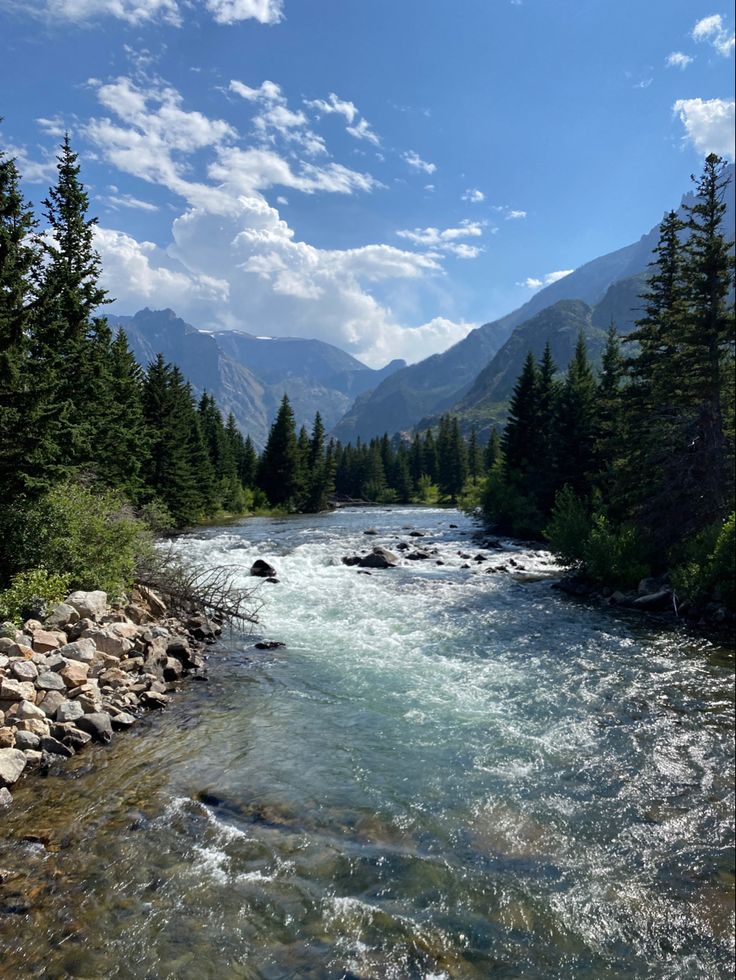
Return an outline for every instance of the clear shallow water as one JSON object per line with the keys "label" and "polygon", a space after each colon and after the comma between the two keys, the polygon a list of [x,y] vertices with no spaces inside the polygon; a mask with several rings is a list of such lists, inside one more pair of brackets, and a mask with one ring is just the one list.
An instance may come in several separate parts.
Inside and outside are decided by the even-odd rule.
{"label": "clear shallow water", "polygon": [[[183,539],[179,546],[203,561],[238,563],[245,574],[256,556],[273,562],[282,582],[261,585],[263,636],[287,642],[287,649],[264,655],[252,649],[253,637],[232,636],[211,656],[209,684],[189,684],[163,716],[151,717],[112,746],[83,753],[53,777],[21,783],[0,844],[0,976],[8,977],[479,978],[491,977],[666,978],[730,977],[733,948],[733,662],[729,652],[634,619],[580,606],[550,590],[548,580],[524,581],[485,570],[500,563],[531,578],[553,571],[546,556],[527,551],[487,552],[488,561],[464,570],[458,551],[475,556],[471,523],[454,512],[400,509],[349,511],[314,519],[256,520]],[[391,548],[401,539],[439,549],[435,559],[365,576],[340,563],[340,556],[381,543]],[[428,532],[423,540],[408,538],[407,523]],[[31,833],[47,843],[18,842]]]}

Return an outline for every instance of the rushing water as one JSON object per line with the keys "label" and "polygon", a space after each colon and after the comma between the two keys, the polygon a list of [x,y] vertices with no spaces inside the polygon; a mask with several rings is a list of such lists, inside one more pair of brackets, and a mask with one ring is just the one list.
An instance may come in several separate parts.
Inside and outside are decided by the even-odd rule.
{"label": "rushing water", "polygon": [[[246,572],[255,557],[276,565],[281,583],[260,585],[262,634],[288,645],[272,654],[255,651],[252,637],[232,635],[212,651],[208,684],[188,684],[165,714],[147,717],[132,733],[80,755],[46,779],[26,779],[17,788],[0,855],[0,975],[5,978],[414,978],[713,978],[730,976],[733,947],[733,663],[729,652],[631,617],[580,605],[549,589],[550,559],[510,544],[478,564],[457,554],[477,555],[470,522],[453,511],[398,509],[342,512],[317,518],[250,521],[184,538],[179,546],[202,561],[235,563]],[[394,548],[399,539],[438,550],[432,559],[365,576],[339,558],[378,543]],[[428,532],[423,540],[409,538],[407,524]]]}

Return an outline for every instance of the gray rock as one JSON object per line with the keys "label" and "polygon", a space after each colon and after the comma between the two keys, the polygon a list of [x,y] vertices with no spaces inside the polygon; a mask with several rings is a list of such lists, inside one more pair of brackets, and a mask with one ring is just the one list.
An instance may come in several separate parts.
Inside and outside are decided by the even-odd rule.
{"label": "gray rock", "polygon": [[43,716],[50,718],[54,718],[60,705],[66,703],[66,697],[60,691],[54,690],[49,690],[46,694],[41,702],[38,706],[42,712]]}
{"label": "gray rock", "polygon": [[417,550],[406,555],[407,560],[416,561],[424,560],[428,560],[431,556],[426,552]]}
{"label": "gray rock", "polygon": [[14,713],[16,720],[26,720],[34,718],[42,720],[47,719],[43,709],[34,703],[29,701],[21,701],[16,708]]}
{"label": "gray rock", "polygon": [[13,797],[9,790],[5,787],[0,787],[0,807],[7,807],[11,805],[13,801]]}
{"label": "gray rock", "polygon": [[94,641],[89,638],[83,638],[75,641],[64,646],[59,649],[59,655],[67,659],[89,664],[95,659],[96,646]]}
{"label": "gray rock", "polygon": [[15,748],[22,750],[38,750],[40,742],[40,737],[32,732],[24,731],[17,731],[15,738]]}
{"label": "gray rock", "polygon": [[0,786],[11,786],[17,781],[26,765],[26,759],[25,755],[21,750],[13,748],[0,749]]}
{"label": "gray rock", "polygon": [[13,663],[11,670],[14,677],[20,681],[34,681],[38,676],[38,669],[34,663],[30,660],[23,660]]}
{"label": "gray rock", "polygon": [[397,556],[381,546],[373,547],[372,552],[366,556],[362,557],[358,563],[360,567],[384,569],[386,568],[395,567],[398,562]]}
{"label": "gray rock", "polygon": [[635,608],[655,611],[669,609],[673,609],[673,599],[671,590],[668,587],[651,594],[640,595],[630,604]]}
{"label": "gray rock", "polygon": [[95,712],[84,715],[75,722],[75,726],[81,730],[90,734],[94,740],[105,743],[109,743],[112,738],[112,728],[110,716],[103,712]]}
{"label": "gray rock", "polygon": [[59,706],[54,717],[57,721],[62,723],[69,722],[74,722],[85,714],[84,710],[79,701],[74,700],[72,701],[66,701]]}
{"label": "gray rock", "polygon": [[250,568],[250,575],[252,576],[266,578],[277,574],[276,569],[263,559],[257,559]]}
{"label": "gray rock", "polygon": [[41,751],[53,755],[61,756],[67,758],[74,756],[74,749],[64,744],[51,736],[46,736],[40,739],[40,745]]}
{"label": "gray rock", "polygon": [[82,749],[92,741],[92,735],[75,727],[71,727],[62,739],[62,743],[76,751]]}
{"label": "gray rock", "polygon": [[61,603],[55,606],[47,616],[44,624],[51,629],[62,629],[68,625],[72,625],[78,621],[80,617],[79,612],[72,605],[65,603]]}
{"label": "gray rock", "polygon": [[638,585],[638,595],[643,596],[657,593],[661,591],[662,583],[660,579],[653,577],[648,577],[641,580]]}
{"label": "gray rock", "polygon": [[76,591],[66,598],[65,603],[73,607],[78,613],[81,618],[97,619],[105,615],[107,608],[107,593],[97,590],[95,591]]}
{"label": "gray rock", "polygon": [[7,677],[3,677],[0,681],[0,700],[7,701],[18,701],[22,700],[35,701],[35,688],[33,683],[29,682],[23,682]]}
{"label": "gray rock", "polygon": [[66,686],[62,677],[57,673],[51,671],[47,671],[39,675],[35,683],[36,687],[40,690],[53,691],[51,690],[61,691],[65,690]]}
{"label": "gray rock", "polygon": [[135,724],[136,718],[131,714],[127,712],[120,712],[112,717],[111,721],[113,729],[118,730],[126,729]]}
{"label": "gray rock", "polygon": [[141,695],[141,704],[147,708],[152,709],[163,709],[169,701],[169,697],[165,694],[153,690],[149,690]]}

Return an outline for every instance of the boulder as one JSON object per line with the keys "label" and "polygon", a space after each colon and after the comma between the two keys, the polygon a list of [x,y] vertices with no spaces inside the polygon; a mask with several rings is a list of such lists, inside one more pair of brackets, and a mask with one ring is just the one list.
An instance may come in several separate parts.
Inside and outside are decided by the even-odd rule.
{"label": "boulder", "polygon": [[141,696],[141,704],[145,707],[151,709],[163,709],[169,701],[169,697],[164,693],[153,690],[145,691]]}
{"label": "boulder", "polygon": [[[117,634],[112,626],[104,629],[98,628],[87,629],[83,632],[82,637],[74,646],[78,646],[86,640],[92,641],[97,651],[120,658],[124,656],[132,650],[133,644],[129,638]],[[94,658],[94,648],[89,662]],[[73,659],[83,659],[77,657]]]}
{"label": "boulder", "polygon": [[58,709],[62,704],[66,703],[66,697],[60,691],[54,690],[49,690],[45,695],[38,706],[45,717],[55,717]]}
{"label": "boulder", "polygon": [[642,596],[659,593],[662,589],[662,582],[660,579],[653,577],[646,577],[639,582],[637,591],[639,596]]}
{"label": "boulder", "polygon": [[112,739],[112,728],[110,716],[103,712],[95,712],[84,715],[75,722],[75,727],[91,735],[94,740],[103,743],[109,743]]}
{"label": "boulder", "polygon": [[13,717],[18,720],[25,720],[33,718],[44,720],[46,719],[46,715],[42,708],[29,701],[23,701],[14,706]]}
{"label": "boulder", "polygon": [[349,566],[356,566],[360,564],[361,560],[361,556],[344,556],[341,560],[342,564]]}
{"label": "boulder", "polygon": [[0,807],[7,807],[11,805],[13,801],[13,798],[9,790],[5,787],[0,787]]}
{"label": "boulder", "polygon": [[25,751],[33,751],[38,750],[41,740],[39,736],[29,731],[20,730],[16,732],[15,739],[15,748]]}
{"label": "boulder", "polygon": [[285,643],[281,641],[271,641],[266,640],[262,641],[259,641],[254,644],[255,648],[261,650],[273,650],[286,647]]}
{"label": "boulder", "polygon": [[117,668],[113,667],[104,671],[99,678],[100,685],[103,687],[118,688],[127,686],[130,681],[130,677],[128,673]]}
{"label": "boulder", "polygon": [[49,723],[47,719],[31,718],[18,720],[15,727],[20,731],[25,731],[30,732],[39,736],[43,736],[49,733]]}
{"label": "boulder", "polygon": [[116,730],[121,730],[129,728],[136,722],[136,718],[131,714],[127,712],[121,712],[111,717],[112,728]]}
{"label": "boulder", "polygon": [[5,726],[0,728],[0,750],[4,749],[11,748],[15,745],[16,735],[16,731],[13,727]]}
{"label": "boulder", "polygon": [[166,681],[170,683],[174,682],[180,679],[184,672],[183,666],[179,660],[172,657],[168,657],[163,666],[163,676]]}
{"label": "boulder", "polygon": [[61,723],[74,722],[84,715],[84,709],[77,700],[63,702],[58,708],[55,715],[56,721]]}
{"label": "boulder", "polygon": [[23,751],[13,748],[0,749],[0,786],[11,786],[16,782],[26,765],[26,758]]}
{"label": "boulder", "polygon": [[364,535],[372,536],[376,536],[379,532],[374,528],[369,528],[363,531]]}
{"label": "boulder", "polygon": [[277,574],[276,569],[263,559],[257,559],[250,568],[250,575],[252,576],[266,578],[274,576]]}
{"label": "boulder", "polygon": [[[47,653],[57,649],[62,645],[62,642],[57,634],[48,630],[39,629],[33,632],[33,641],[32,646],[34,651],[38,653]],[[65,636],[63,642],[67,642]]]}
{"label": "boulder", "polygon": [[362,557],[358,563],[360,567],[367,568],[375,568],[382,569],[395,567],[398,562],[397,556],[381,546],[376,546],[369,555]]}
{"label": "boulder", "polygon": [[95,591],[76,591],[66,598],[65,604],[72,606],[78,613],[81,618],[88,618],[94,620],[103,617],[107,610],[107,593],[97,590]]}
{"label": "boulder", "polygon": [[96,649],[96,644],[90,637],[84,637],[63,646],[58,651],[59,655],[69,660],[73,660],[88,664],[92,663],[95,657]]}
{"label": "boulder", "polygon": [[61,740],[63,744],[71,748],[76,752],[88,745],[92,740],[92,735],[72,725]]}
{"label": "boulder", "polygon": [[674,609],[672,592],[670,588],[665,588],[653,593],[638,596],[631,604],[633,608],[655,611],[670,609]]}
{"label": "boulder", "polygon": [[8,655],[11,657],[18,657],[30,660],[34,655],[34,651],[29,643],[33,641],[25,642],[29,639],[27,637],[23,637],[13,644],[8,651]]}
{"label": "boulder", "polygon": [[47,753],[68,758],[72,757],[75,753],[73,748],[64,744],[52,736],[48,735],[41,738],[40,743],[41,751]]}
{"label": "boulder", "polygon": [[32,682],[38,677],[39,671],[35,664],[30,660],[23,660],[13,663],[11,670],[13,676],[20,681]]}
{"label": "boulder", "polygon": [[67,625],[72,625],[78,621],[80,617],[79,612],[71,605],[67,603],[60,603],[52,609],[45,619],[45,625],[50,629],[64,629]]}
{"label": "boulder", "polygon": [[423,537],[425,536],[425,532],[424,532],[417,530],[413,530],[409,532],[409,536],[412,537]]}
{"label": "boulder", "polygon": [[3,677],[0,683],[0,700],[13,702],[23,700],[34,702],[36,694],[33,682],[24,682],[8,677]]}
{"label": "boulder", "polygon": [[60,691],[65,690],[67,685],[60,674],[52,671],[47,671],[39,675],[35,682],[36,687],[40,690],[49,691],[53,690]]}
{"label": "boulder", "polygon": [[423,551],[417,550],[406,555],[407,560],[415,561],[424,560],[428,560],[430,557],[430,555]]}

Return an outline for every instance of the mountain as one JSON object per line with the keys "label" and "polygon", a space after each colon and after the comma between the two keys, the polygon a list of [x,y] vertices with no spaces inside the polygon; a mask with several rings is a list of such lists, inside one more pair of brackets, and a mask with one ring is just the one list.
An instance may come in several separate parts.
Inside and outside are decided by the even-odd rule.
{"label": "mountain", "polygon": [[[596,357],[596,345],[612,318],[622,334],[631,331],[640,306],[639,291],[659,237],[658,224],[636,242],[588,262],[567,276],[541,290],[515,311],[497,320],[479,327],[447,351],[396,372],[369,393],[358,399],[334,429],[334,434],[345,441],[369,438],[384,432],[410,429],[457,405],[462,413],[480,406],[478,365],[489,365],[482,373],[486,380],[498,378],[501,388],[489,386],[485,401],[487,409],[508,397],[507,385],[503,378],[520,371],[526,348],[517,364],[519,345],[515,342],[507,352],[505,346],[516,330],[563,301],[579,300],[590,309],[590,322],[584,331],[592,344],[591,355]],[[536,343],[546,328],[553,331],[567,321],[563,306],[547,322],[538,319],[530,329]],[[564,338],[570,334],[566,326],[557,342],[550,334],[550,342],[559,349],[558,362],[564,368],[568,360]],[[732,225],[734,209],[734,168],[731,164],[727,200]],[[687,194],[680,206],[694,202],[693,194]],[[497,356],[502,360],[492,368],[490,362]],[[573,323],[579,315],[569,310]]]}
{"label": "mountain", "polygon": [[232,412],[242,431],[251,436],[258,447],[262,447],[284,393],[289,395],[298,425],[310,426],[318,409],[328,430],[336,423],[355,398],[380,383],[392,373],[405,367],[405,361],[394,361],[380,370],[373,370],[339,348],[321,341],[298,338],[265,338],[235,331],[204,332],[185,322],[170,309],[154,311],[145,308],[132,316],[107,315],[112,328],[123,327],[137,361],[144,367],[161,352],[167,361],[177,365],[199,395],[205,390],[213,395],[224,414]]}

